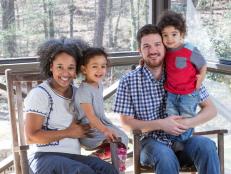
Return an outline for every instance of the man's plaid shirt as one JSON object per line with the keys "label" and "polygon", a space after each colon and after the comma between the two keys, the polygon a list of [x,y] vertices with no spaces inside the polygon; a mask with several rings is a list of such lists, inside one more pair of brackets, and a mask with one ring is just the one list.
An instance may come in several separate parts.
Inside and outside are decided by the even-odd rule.
{"label": "man's plaid shirt", "polygon": [[[167,117],[166,110],[166,92],[163,87],[164,81],[164,72],[160,80],[156,80],[151,73],[146,67],[140,67],[135,70],[129,73],[123,77],[120,81],[117,91],[115,103],[114,111],[123,115],[130,116],[134,116],[135,119],[147,121],[150,120],[162,119]],[[150,136],[157,140],[157,141],[161,142],[170,146],[172,143],[169,137],[165,132],[159,130],[148,133],[143,134],[142,138]],[[204,86],[202,86],[200,90],[200,96],[202,102],[207,99],[209,95]]]}

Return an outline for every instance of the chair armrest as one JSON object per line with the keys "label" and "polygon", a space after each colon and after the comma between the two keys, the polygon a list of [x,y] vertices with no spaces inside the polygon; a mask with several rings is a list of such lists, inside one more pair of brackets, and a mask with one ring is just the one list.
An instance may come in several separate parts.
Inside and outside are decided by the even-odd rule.
{"label": "chair armrest", "polygon": [[140,130],[132,130],[132,134],[138,136],[140,136],[142,133],[142,131]]}
{"label": "chair armrest", "polygon": [[14,147],[14,150],[15,152],[26,151],[29,149],[29,145],[22,145],[20,146]]}
{"label": "chair armrest", "polygon": [[224,129],[219,129],[217,130],[204,131],[198,132],[194,132],[193,135],[208,135],[217,134],[221,134],[228,133],[228,130]]}

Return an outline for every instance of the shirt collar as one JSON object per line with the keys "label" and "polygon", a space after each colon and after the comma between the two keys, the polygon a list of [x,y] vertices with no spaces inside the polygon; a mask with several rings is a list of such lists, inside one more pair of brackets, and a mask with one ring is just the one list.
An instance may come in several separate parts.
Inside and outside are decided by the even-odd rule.
{"label": "shirt collar", "polygon": [[149,69],[147,67],[143,66],[142,66],[141,70],[143,73],[146,78],[147,76],[147,79],[155,83],[161,82],[160,83],[164,82],[165,77],[164,73],[164,69],[162,72],[162,74],[160,80],[156,80]]}
{"label": "shirt collar", "polygon": [[179,50],[183,48],[185,44],[184,43],[179,46],[180,47],[174,48],[167,48],[167,51],[175,51]]}

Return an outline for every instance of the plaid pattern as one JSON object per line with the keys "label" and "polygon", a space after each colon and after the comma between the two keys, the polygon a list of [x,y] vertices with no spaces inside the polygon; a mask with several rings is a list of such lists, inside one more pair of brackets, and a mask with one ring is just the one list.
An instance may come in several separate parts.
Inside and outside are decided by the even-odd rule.
{"label": "plaid pattern", "polygon": [[[163,87],[164,79],[164,72],[160,80],[155,80],[150,71],[145,67],[140,67],[135,70],[129,73],[123,77],[120,81],[119,86],[117,90],[116,98],[114,108],[114,112],[116,112],[128,116],[134,116],[135,119],[142,120],[146,121],[159,119],[167,117],[166,110],[166,92]],[[168,145],[172,145],[169,135],[162,131],[152,131],[154,132],[145,133],[141,138],[147,137],[151,136],[158,141]],[[201,102],[208,98],[208,93],[203,85],[200,91]]]}

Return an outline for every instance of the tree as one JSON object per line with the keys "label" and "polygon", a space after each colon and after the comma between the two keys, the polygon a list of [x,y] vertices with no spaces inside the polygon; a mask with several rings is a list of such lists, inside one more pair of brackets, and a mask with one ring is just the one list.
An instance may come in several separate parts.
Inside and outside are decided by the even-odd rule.
{"label": "tree", "polygon": [[1,0],[2,14],[2,28],[4,33],[3,42],[3,55],[5,56],[14,57],[17,55],[16,50],[16,41],[15,24],[15,14],[14,1],[16,0]]}
{"label": "tree", "polygon": [[50,1],[48,4],[48,10],[49,24],[49,36],[50,38],[54,38],[55,34],[54,27],[54,4],[53,3],[55,2]]}
{"label": "tree", "polygon": [[145,0],[144,6],[143,11],[144,9],[145,23],[147,24],[149,20],[148,21],[149,15],[148,11],[149,7],[149,3],[148,0]]}
{"label": "tree", "polygon": [[70,36],[72,39],[73,35],[73,22],[74,18],[73,20],[74,16],[74,12],[76,11],[76,6],[74,4],[73,0],[71,0],[71,4],[68,6],[70,14]]}
{"label": "tree", "polygon": [[109,38],[108,44],[109,42],[108,46],[110,47],[113,47],[114,46],[113,35],[113,18],[112,13],[113,5],[113,1],[111,0],[109,0],[108,9],[108,31],[109,29],[108,33],[109,31],[108,38],[109,36],[108,40]]}
{"label": "tree", "polygon": [[140,0],[137,0],[137,28],[140,28]]}
{"label": "tree", "polygon": [[99,0],[98,2],[97,17],[95,22],[94,39],[93,45],[98,47],[102,46],[103,41],[104,27],[106,16],[106,6],[107,6],[106,4],[107,0]]}
{"label": "tree", "polygon": [[113,35],[114,46],[117,47],[117,40],[118,36],[119,24],[122,12],[124,4],[124,1],[122,0],[120,2],[120,7],[118,16],[116,22],[114,36]]}
{"label": "tree", "polygon": [[132,0],[130,0],[130,9],[131,25],[131,50],[136,50],[136,38],[135,40],[136,36],[136,29],[137,27],[136,23],[136,19],[137,19],[135,14],[134,1]]}
{"label": "tree", "polygon": [[48,37],[48,26],[47,22],[48,24],[47,19],[47,12],[48,14],[47,9],[47,4],[46,0],[43,0],[43,4],[44,16],[45,16],[43,20],[43,24],[44,30],[45,39],[49,38]]}

